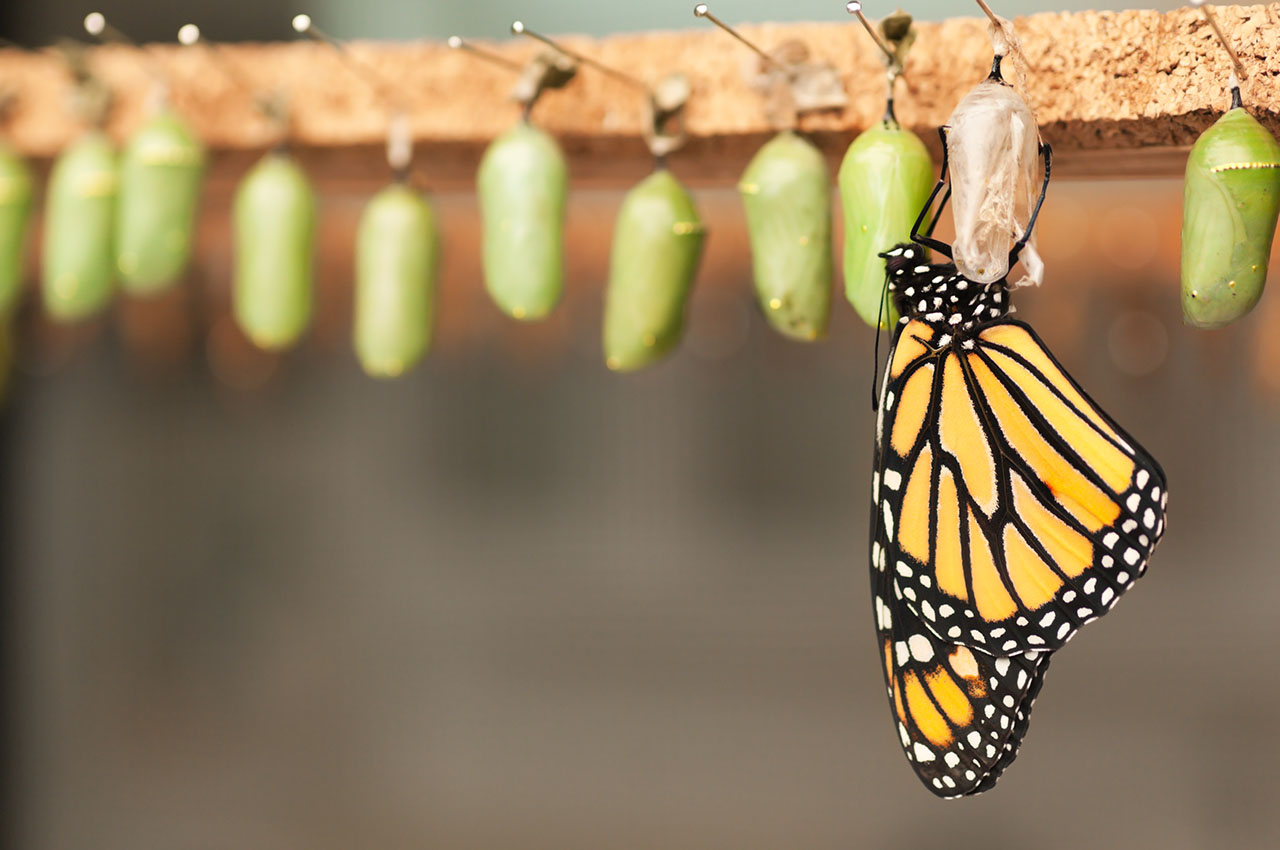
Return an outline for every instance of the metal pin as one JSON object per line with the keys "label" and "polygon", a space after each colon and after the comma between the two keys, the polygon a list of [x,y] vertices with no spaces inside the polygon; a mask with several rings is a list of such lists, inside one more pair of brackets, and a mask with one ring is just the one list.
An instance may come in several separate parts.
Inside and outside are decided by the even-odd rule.
{"label": "metal pin", "polygon": [[219,44],[204,36],[197,25],[189,23],[179,28],[178,35],[178,42],[186,47],[203,46],[224,75],[254,103],[261,113],[287,133],[288,125],[288,109],[286,100],[282,92],[265,93],[256,89],[242,72],[238,65],[230,60],[221,49]]}
{"label": "metal pin", "polygon": [[481,48],[466,41],[457,35],[449,36],[447,43],[451,49],[463,50],[492,63],[516,72],[521,72],[524,68],[518,63],[510,60],[494,52]]}
{"label": "metal pin", "polygon": [[583,64],[591,67],[605,74],[652,95],[651,87],[629,75],[602,64],[591,58],[566,48],[547,37],[528,29],[520,20],[512,22],[511,32],[516,35],[524,35],[546,44],[561,53]]}
{"label": "metal pin", "polygon": [[217,43],[210,40],[203,35],[199,27],[193,23],[187,23],[180,27],[177,34],[177,38],[180,44],[187,47],[199,45],[205,48],[211,56],[215,57],[215,63],[225,75],[244,93],[252,98],[257,98],[259,94],[235,64],[229,61],[218,47]]}
{"label": "metal pin", "polygon": [[711,12],[706,4],[700,4],[694,7],[693,13],[695,17],[705,18],[756,53],[766,62],[776,69],[784,72],[788,70],[787,67],[746,38]]}
{"label": "metal pin", "polygon": [[83,20],[83,27],[88,34],[103,41],[113,41],[135,46],[135,42],[121,31],[108,23],[103,13],[95,11],[87,14]]}
{"label": "metal pin", "polygon": [[859,20],[878,47],[892,63],[897,61],[897,54],[888,46],[863,12],[861,0],[852,0],[845,5],[848,13],[856,15]]}
{"label": "metal pin", "polygon": [[[103,13],[95,11],[87,14],[82,21],[85,32],[104,43],[112,42],[138,48],[138,44],[126,34],[109,23]],[[168,85],[166,72],[153,55],[143,52],[146,57],[144,62],[156,85],[162,100]]]}
{"label": "metal pin", "polygon": [[1247,76],[1247,72],[1237,54],[1227,39],[1210,7],[1206,5],[1205,0],[1191,0],[1191,5],[1201,9],[1205,18],[1211,27],[1221,45],[1229,56],[1238,78],[1243,79]]}
{"label": "metal pin", "polygon": [[348,66],[396,110],[403,110],[403,96],[396,86],[370,65],[356,57],[345,43],[327,34],[314,25],[310,16],[306,14],[298,14],[291,20],[294,31],[331,46]]}

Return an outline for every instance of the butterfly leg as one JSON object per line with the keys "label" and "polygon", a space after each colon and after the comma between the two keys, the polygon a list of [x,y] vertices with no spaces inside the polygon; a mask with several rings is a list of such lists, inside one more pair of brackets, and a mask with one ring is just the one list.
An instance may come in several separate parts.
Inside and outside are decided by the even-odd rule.
{"label": "butterfly leg", "polygon": [[[932,237],[932,233],[942,212],[951,196],[951,189],[948,179],[948,153],[946,141],[947,127],[939,127],[939,135],[942,141],[943,158],[939,178],[935,186],[912,228],[911,241],[937,252],[950,259],[952,255],[950,246]],[[946,191],[925,233],[921,235],[920,231],[934,203],[945,185]]]}
{"label": "butterfly leg", "polygon": [[1048,143],[1041,142],[1040,147],[1040,152],[1043,156],[1045,165],[1044,179],[1041,191],[1023,234],[1014,245],[1009,255],[1009,266],[1012,267],[1021,251],[1029,239],[1046,196],[1051,174],[1052,149]]}

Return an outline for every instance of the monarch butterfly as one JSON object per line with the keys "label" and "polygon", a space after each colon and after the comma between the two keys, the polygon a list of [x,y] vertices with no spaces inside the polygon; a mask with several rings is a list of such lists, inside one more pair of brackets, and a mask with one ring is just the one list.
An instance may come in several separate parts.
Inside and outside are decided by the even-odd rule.
{"label": "monarch butterfly", "polygon": [[[886,252],[886,287],[901,314],[878,397],[872,499],[870,569],[875,623],[893,716],[904,753],[927,788],[945,798],[988,790],[1015,757],[1052,652],[1061,647],[1082,625],[1105,614],[1143,572],[1165,525],[1166,481],[1160,466],[1069,377],[1029,326],[1009,317],[1007,276],[986,285],[964,278],[953,263],[927,263],[925,246],[950,257],[950,246],[918,232],[948,173],[945,157],[942,175],[906,242]],[[1044,184],[1027,226],[1007,257],[1011,267],[1029,236],[1049,181],[1051,153],[1046,145]]]}

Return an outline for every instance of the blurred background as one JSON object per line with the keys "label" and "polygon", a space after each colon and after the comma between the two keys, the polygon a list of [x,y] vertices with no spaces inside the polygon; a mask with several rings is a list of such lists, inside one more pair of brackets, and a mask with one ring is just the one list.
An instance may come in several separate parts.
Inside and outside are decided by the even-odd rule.
{"label": "blurred background", "polygon": [[[711,232],[682,347],[663,364],[633,377],[609,374],[600,357],[601,284],[620,191],[584,188],[570,200],[568,297],[548,321],[530,327],[502,318],[479,287],[477,210],[469,192],[438,194],[446,254],[436,341],[427,362],[400,380],[376,383],[360,373],[349,344],[352,229],[368,192],[325,189],[319,311],[308,343],[283,358],[255,353],[225,318],[230,253],[225,194],[206,198],[198,261],[185,288],[153,302],[119,302],[106,318],[67,331],[28,309],[1,426],[6,794],[0,828],[10,846],[38,850],[437,848],[886,848],[1265,847],[1280,844],[1276,647],[1280,645],[1274,487],[1280,476],[1280,283],[1248,319],[1217,333],[1184,328],[1177,303],[1181,180],[1056,182],[1039,229],[1048,279],[1016,303],[1078,380],[1165,465],[1172,493],[1169,530],[1146,577],[1113,615],[1087,629],[1054,659],[1021,755],[992,793],[943,803],[922,788],[899,751],[878,669],[866,575],[873,338],[838,293],[829,341],[811,346],[782,340],[756,315],[741,206],[732,186],[697,190]],[[317,1],[313,6],[240,0],[198,10],[209,33],[224,39],[282,39],[291,13],[307,10],[339,37],[499,36],[512,17],[537,14],[542,30],[595,32],[695,26],[689,3]],[[0,34],[33,45],[73,32],[87,8],[61,0],[8,0],[0,10]],[[103,10],[138,39],[167,39],[195,7],[112,0]],[[843,19],[841,4],[724,1],[714,8],[730,20]],[[1002,3],[1006,15],[1094,5],[1074,1]],[[966,3],[917,0],[919,17],[973,13]]]}

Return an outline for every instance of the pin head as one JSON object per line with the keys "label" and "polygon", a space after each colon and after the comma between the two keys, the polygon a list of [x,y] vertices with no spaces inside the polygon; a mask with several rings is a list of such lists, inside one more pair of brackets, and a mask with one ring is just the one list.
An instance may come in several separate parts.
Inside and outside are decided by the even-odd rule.
{"label": "pin head", "polygon": [[862,3],[858,0],[851,0],[846,5],[846,11],[850,14],[859,14],[862,10]]}
{"label": "pin head", "polygon": [[525,31],[525,26],[522,21],[516,20],[511,25],[511,32],[516,35],[522,35]]}
{"label": "pin head", "polygon": [[87,33],[96,37],[102,35],[105,29],[106,21],[105,16],[100,12],[95,11],[86,15],[83,21],[83,26]]}
{"label": "pin head", "polygon": [[179,30],[177,36],[179,43],[185,46],[190,46],[196,44],[200,39],[200,31],[198,26],[192,23],[189,23],[182,26]]}
{"label": "pin head", "polygon": [[706,17],[709,11],[709,7],[705,4],[698,4],[693,10],[695,17]]}
{"label": "pin head", "polygon": [[463,41],[458,35],[453,35],[448,38],[447,43],[451,49],[460,49],[463,45]]}
{"label": "pin head", "polygon": [[311,29],[312,23],[311,17],[306,14],[298,14],[293,17],[292,22],[292,28],[299,33],[306,33]]}

